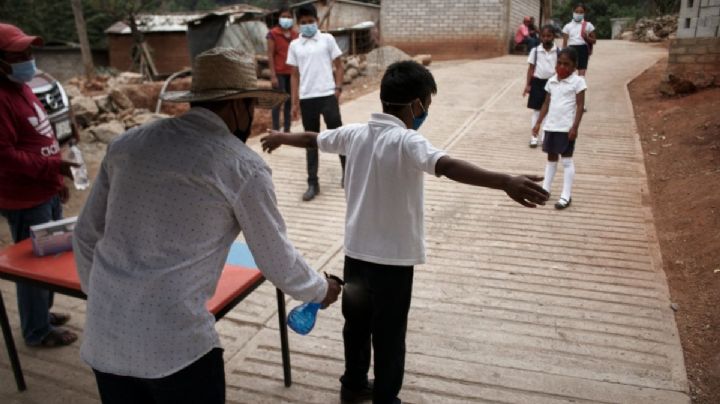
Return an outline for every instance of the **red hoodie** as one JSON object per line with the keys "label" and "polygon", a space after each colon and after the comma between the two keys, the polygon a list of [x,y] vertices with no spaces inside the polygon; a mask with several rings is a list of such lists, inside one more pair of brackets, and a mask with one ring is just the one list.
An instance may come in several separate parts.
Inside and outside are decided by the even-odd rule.
{"label": "red hoodie", "polygon": [[13,210],[32,208],[45,202],[59,193],[63,186],[63,179],[60,173],[60,147],[57,141],[51,124],[41,103],[33,93],[29,86],[17,84],[0,76],[0,209]]}

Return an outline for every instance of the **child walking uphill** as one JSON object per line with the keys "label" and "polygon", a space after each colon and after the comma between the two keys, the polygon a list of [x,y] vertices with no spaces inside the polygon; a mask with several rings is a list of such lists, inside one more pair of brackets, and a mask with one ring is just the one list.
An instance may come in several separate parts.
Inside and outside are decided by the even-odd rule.
{"label": "child walking uphill", "polygon": [[[406,328],[411,299],[414,266],[425,262],[423,212],[423,173],[447,177],[457,182],[503,190],[514,200],[528,208],[545,203],[550,195],[537,184],[543,178],[534,176],[511,176],[481,169],[468,162],[450,157],[444,151],[437,149],[417,131],[427,117],[432,98],[437,89],[433,76],[425,67],[414,62],[400,62],[389,66],[382,80],[380,96],[384,112],[371,115],[370,123],[349,125],[321,133],[290,134],[274,132],[261,140],[264,151],[271,152],[283,144],[308,148],[318,148],[322,151],[347,155],[346,188],[347,212],[346,216],[344,277],[346,282],[342,308],[344,319],[345,372],[341,379],[341,400],[349,402],[372,398],[375,404],[398,403],[404,375]],[[373,344],[375,384],[367,380]]]}
{"label": "child walking uphill", "polygon": [[[535,126],[540,115],[540,111],[544,103],[546,96],[545,86],[547,82],[555,73],[555,69],[559,50],[554,44],[555,34],[553,25],[547,25],[542,28],[541,35],[541,45],[531,49],[528,59],[527,81],[523,96],[529,95],[527,107],[533,110],[533,114],[531,120],[531,130]],[[536,148],[538,144],[538,136],[532,132],[529,147]],[[539,140],[541,144],[544,136],[541,132]]]}
{"label": "child walking uphill", "polygon": [[543,150],[548,156],[543,187],[549,193],[557,170],[559,156],[561,156],[564,169],[564,180],[562,192],[559,200],[555,205],[555,209],[564,209],[570,206],[572,199],[572,189],[575,172],[573,157],[579,126],[582,119],[585,100],[585,92],[587,88],[584,78],[577,74],[576,69],[578,56],[574,49],[567,48],[560,51],[556,69],[557,73],[548,82],[545,88],[547,95],[537,123],[532,131],[537,135],[544,120],[545,139],[543,143]]}

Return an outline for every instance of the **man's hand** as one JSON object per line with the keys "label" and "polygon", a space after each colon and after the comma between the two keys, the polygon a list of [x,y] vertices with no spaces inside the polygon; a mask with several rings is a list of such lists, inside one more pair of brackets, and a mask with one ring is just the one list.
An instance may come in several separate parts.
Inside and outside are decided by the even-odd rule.
{"label": "man's hand", "polygon": [[279,88],[279,82],[277,76],[273,74],[271,77],[271,82],[272,88],[276,89]]}
{"label": "man's hand", "polygon": [[577,137],[578,133],[578,128],[574,126],[569,130],[568,137],[570,141],[574,141]]}
{"label": "man's hand", "polygon": [[530,92],[531,90],[531,86],[529,85],[527,85],[524,90],[522,96],[523,94],[523,97],[527,96]]}
{"label": "man's hand", "polygon": [[334,278],[331,277],[327,279],[328,285],[327,293],[324,299],[321,304],[323,309],[327,308],[330,305],[337,301],[340,294],[342,290],[341,284]]}
{"label": "man's hand", "polygon": [[58,195],[62,204],[66,204],[69,200],[70,196],[70,192],[68,187],[67,186],[63,186],[60,191]]}
{"label": "man's hand", "polygon": [[341,88],[336,88],[335,92],[335,96],[337,100],[338,104],[340,101],[340,97],[341,99],[342,92]]}
{"label": "man's hand", "polygon": [[284,132],[274,131],[276,130],[270,130],[268,135],[260,139],[262,147],[262,150],[270,154],[273,151],[278,148],[283,144],[281,140],[282,136],[283,136]]}
{"label": "man's hand", "polygon": [[80,167],[80,165],[74,162],[63,160],[61,161],[60,170],[60,174],[68,178],[73,179],[73,176],[71,171],[71,167],[76,167],[74,168]]}
{"label": "man's hand", "polygon": [[543,181],[544,177],[529,175],[525,176],[524,175],[512,177],[507,183],[504,190],[510,198],[522,205],[527,207],[534,208],[538,205],[545,205],[545,204],[549,198],[549,193],[542,188],[537,182]]}

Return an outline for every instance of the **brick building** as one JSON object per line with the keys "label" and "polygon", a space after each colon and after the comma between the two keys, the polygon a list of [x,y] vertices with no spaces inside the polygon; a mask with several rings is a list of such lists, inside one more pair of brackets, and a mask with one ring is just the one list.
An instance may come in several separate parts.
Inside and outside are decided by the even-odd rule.
{"label": "brick building", "polygon": [[683,79],[687,79],[702,87],[702,84],[710,84],[714,81],[716,85],[720,85],[720,0],[682,0],[679,17],[677,38],[671,42],[668,66],[668,73]]}
{"label": "brick building", "polygon": [[552,0],[383,0],[380,20],[382,44],[397,46],[409,54],[430,53],[433,57],[442,59],[464,57],[478,58],[502,55],[508,53],[515,32],[525,16],[534,16],[539,27],[552,13]]}

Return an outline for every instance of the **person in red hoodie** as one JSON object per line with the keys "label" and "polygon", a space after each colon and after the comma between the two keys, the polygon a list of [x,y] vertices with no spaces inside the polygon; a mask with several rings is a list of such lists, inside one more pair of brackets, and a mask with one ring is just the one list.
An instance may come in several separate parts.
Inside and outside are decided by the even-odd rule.
{"label": "person in red hoodie", "polygon": [[[62,218],[62,205],[69,197],[68,189],[64,184],[63,176],[72,178],[70,168],[76,164],[60,159],[60,149],[46,111],[27,84],[34,77],[36,69],[31,46],[42,46],[42,38],[29,36],[13,25],[0,24],[0,214],[7,219],[15,244],[30,237],[30,226]],[[23,283],[17,283],[17,300],[23,337],[28,346],[51,347],[69,345],[78,339],[76,334],[58,327],[69,320],[69,315],[49,312],[53,301],[53,294],[47,290]]]}
{"label": "person in red hoodie", "polygon": [[[293,16],[288,7],[282,7],[279,12],[279,25],[274,27],[268,32],[267,39],[268,59],[271,75],[271,80],[273,88],[279,89],[290,94],[291,90],[291,81],[292,67],[287,65],[286,63],[290,42],[298,37],[298,33],[293,28],[294,23]],[[291,124],[292,96],[284,104],[272,109],[272,120],[273,130],[279,130],[280,126],[280,111],[284,108],[284,120],[283,124],[284,132],[289,132]]]}

